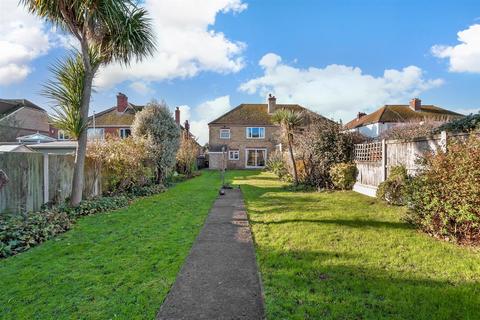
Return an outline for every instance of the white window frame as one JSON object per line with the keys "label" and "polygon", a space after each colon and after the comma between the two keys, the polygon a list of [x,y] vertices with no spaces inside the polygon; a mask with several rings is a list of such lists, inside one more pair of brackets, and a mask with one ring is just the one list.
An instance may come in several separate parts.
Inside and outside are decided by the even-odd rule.
{"label": "white window frame", "polygon": [[229,160],[236,161],[240,160],[239,159],[239,154],[240,156],[239,150],[229,150],[229,155],[228,153]]}
{"label": "white window frame", "polygon": [[66,134],[64,130],[58,130],[58,140],[70,140],[70,137]]}
{"label": "white window frame", "polygon": [[[246,130],[246,138],[249,139],[265,139],[265,127],[247,127]],[[258,137],[252,137],[249,133],[251,134],[251,129],[258,129],[262,129],[259,133],[259,134],[262,133],[264,134]]]}
{"label": "white window frame", "polygon": [[[130,130],[130,135],[132,134],[131,129],[132,128],[120,128],[119,131],[119,137],[123,139],[127,137],[126,135],[125,137],[125,134],[126,130]],[[122,134],[123,131],[123,136]]]}
{"label": "white window frame", "polygon": [[[230,139],[231,135],[230,129],[222,128],[224,129],[220,129],[219,136],[220,139]],[[228,133],[228,137],[224,137],[223,138],[222,133]]]}
{"label": "white window frame", "polygon": [[[88,139],[92,140],[93,139],[97,139],[104,140],[105,136],[105,132],[104,128],[88,128],[87,130],[87,134]],[[88,134],[89,133],[88,131],[93,132],[95,133],[91,134],[93,133]]]}
{"label": "white window frame", "polygon": [[[267,148],[246,148],[245,151],[245,168],[250,169],[254,169],[265,168],[267,162],[268,152]],[[248,151],[250,151],[251,150],[256,150],[256,151],[260,150],[264,150],[265,152],[265,165],[263,166],[251,166],[247,165],[248,161]],[[255,163],[257,163],[257,157],[256,155]]]}

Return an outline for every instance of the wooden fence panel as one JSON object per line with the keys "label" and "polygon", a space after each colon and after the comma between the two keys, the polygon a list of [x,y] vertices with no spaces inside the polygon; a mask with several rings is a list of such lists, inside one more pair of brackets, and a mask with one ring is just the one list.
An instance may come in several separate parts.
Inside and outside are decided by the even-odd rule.
{"label": "wooden fence panel", "polygon": [[39,210],[43,202],[43,155],[38,153],[23,153],[14,152],[10,153],[0,153],[0,169],[7,174],[9,181],[0,191],[0,213],[12,213]]}

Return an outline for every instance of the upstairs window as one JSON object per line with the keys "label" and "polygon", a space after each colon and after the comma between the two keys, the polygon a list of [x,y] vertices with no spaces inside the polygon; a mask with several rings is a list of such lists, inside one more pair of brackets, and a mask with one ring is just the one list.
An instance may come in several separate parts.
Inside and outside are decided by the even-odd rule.
{"label": "upstairs window", "polygon": [[230,129],[220,129],[220,139],[230,139]]}
{"label": "upstairs window", "polygon": [[119,135],[122,139],[126,138],[131,135],[131,129],[129,128],[121,128],[119,131]]}
{"label": "upstairs window", "polygon": [[246,130],[246,138],[251,139],[264,139],[265,137],[265,128],[263,127],[247,127]]}
{"label": "upstairs window", "polygon": [[59,130],[58,133],[58,140],[70,140],[70,139],[69,135],[62,130]]}

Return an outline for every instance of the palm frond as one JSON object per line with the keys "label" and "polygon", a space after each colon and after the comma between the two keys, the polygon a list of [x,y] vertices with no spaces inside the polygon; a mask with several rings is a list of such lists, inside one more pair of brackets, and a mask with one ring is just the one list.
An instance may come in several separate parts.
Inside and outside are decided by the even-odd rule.
{"label": "palm frond", "polygon": [[[54,80],[50,80],[43,86],[42,94],[49,99],[52,103],[53,114],[50,115],[50,122],[56,127],[64,131],[74,139],[77,139],[86,127],[87,123],[82,119],[81,114],[82,96],[84,88],[84,67],[81,55],[78,51],[72,51],[68,57],[64,60],[58,60],[49,68]],[[90,50],[90,60],[95,64],[99,63],[98,55],[94,50]]]}

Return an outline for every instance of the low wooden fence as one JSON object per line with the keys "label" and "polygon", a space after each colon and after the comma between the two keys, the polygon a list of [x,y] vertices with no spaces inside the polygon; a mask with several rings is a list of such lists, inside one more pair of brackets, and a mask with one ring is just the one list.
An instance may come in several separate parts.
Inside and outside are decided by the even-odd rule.
{"label": "low wooden fence", "polygon": [[370,196],[375,196],[378,185],[388,177],[390,168],[394,166],[403,165],[405,166],[409,174],[414,175],[422,168],[418,160],[427,152],[432,152],[447,151],[447,147],[448,141],[462,139],[466,139],[469,135],[465,133],[459,134],[448,134],[442,131],[442,133],[431,137],[419,138],[408,140],[385,140],[362,144],[355,145],[355,154],[354,158],[358,171],[357,182],[354,187],[354,190]]}
{"label": "low wooden fence", "polygon": [[[59,202],[63,200],[69,196],[71,192],[71,185],[73,176],[74,156],[70,155],[43,154],[41,153],[22,153],[13,152],[9,153],[0,153],[0,169],[5,173],[8,178],[8,183],[0,189],[0,213],[12,213],[27,212],[39,210],[42,205],[50,201]],[[100,176],[95,169],[93,164],[87,162],[85,169],[84,192],[85,197],[89,197],[101,194],[101,187]]]}

